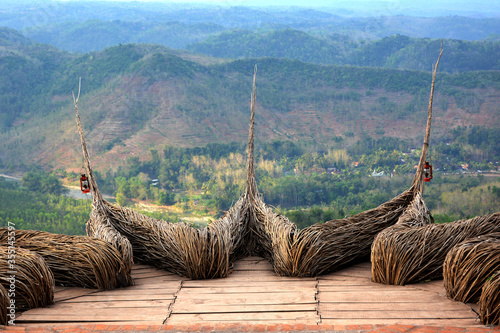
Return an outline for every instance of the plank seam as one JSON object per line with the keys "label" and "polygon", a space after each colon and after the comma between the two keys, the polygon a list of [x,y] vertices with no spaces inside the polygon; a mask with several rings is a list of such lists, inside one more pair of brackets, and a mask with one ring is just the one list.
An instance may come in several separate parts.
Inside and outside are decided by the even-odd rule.
{"label": "plank seam", "polygon": [[178,295],[182,288],[184,283],[184,280],[181,280],[179,286],[179,287],[174,295],[173,300],[169,305],[168,309],[167,310],[167,315],[163,323],[165,325],[170,317],[171,317],[173,311],[173,307],[178,297]]}
{"label": "plank seam", "polygon": [[317,322],[318,326],[320,323],[321,325],[322,319],[319,309],[320,307],[320,303],[318,295],[319,293],[319,279],[317,278],[315,278],[316,283],[315,284],[314,289],[315,287],[315,292],[314,296],[316,303],[316,313],[318,317]]}

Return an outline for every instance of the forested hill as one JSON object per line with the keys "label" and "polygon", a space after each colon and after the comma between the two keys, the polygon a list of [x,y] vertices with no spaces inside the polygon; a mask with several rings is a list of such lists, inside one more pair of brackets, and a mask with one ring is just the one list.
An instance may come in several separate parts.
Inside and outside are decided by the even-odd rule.
{"label": "forested hill", "polygon": [[473,41],[499,40],[498,27],[500,23],[500,18],[478,18],[454,16],[429,18],[404,16],[358,17],[346,17],[316,10],[296,9],[269,10],[233,7],[225,9],[192,8],[153,13],[149,12],[142,15],[136,10],[109,16],[89,13],[85,10],[81,15],[77,14],[64,20],[60,16],[55,16],[34,26],[19,27],[20,22],[26,21],[24,16],[12,20],[1,19],[7,15],[0,15],[0,25],[20,30],[27,37],[38,42],[50,44],[62,49],[74,52],[100,51],[104,48],[122,43],[154,43],[177,49],[184,49],[190,44],[201,42],[219,35],[241,30],[256,33],[255,38],[288,30],[295,30],[303,32],[312,38],[327,42],[331,39],[346,38],[352,45],[341,45],[350,48],[360,42],[366,43],[399,34],[414,38],[451,39]]}
{"label": "forested hill", "polygon": [[[297,30],[287,29],[265,33],[255,33],[248,30],[233,30],[187,46],[188,50],[216,57],[235,59],[239,58],[270,57],[293,59],[320,64],[368,66],[391,68],[425,70],[430,71],[435,60],[436,52],[440,45],[441,41],[437,39],[412,38],[400,35],[396,35],[371,42],[357,43],[343,35],[333,35],[326,38],[316,37]],[[500,41],[493,42],[481,41],[443,40],[447,61],[441,65],[441,70],[451,72],[481,70],[500,70]]]}
{"label": "forested hill", "polygon": [[[411,139],[420,144],[425,123],[431,76],[430,71],[418,71],[348,66],[326,66],[285,59],[265,58],[222,61],[148,44],[130,44],[118,45],[99,52],[72,54],[47,45],[31,43],[10,29],[2,29],[0,35],[0,167],[16,167],[36,163],[52,168],[80,168],[82,162],[72,103],[71,91],[77,91],[78,77],[82,77],[82,94],[80,102],[80,113],[93,159],[98,166],[116,167],[128,156],[149,156],[149,149],[162,147],[166,144],[188,147],[204,145],[210,142],[245,142],[248,132],[249,102],[254,64],[258,64],[257,91],[257,135],[260,142],[276,139],[300,141],[326,146],[338,137],[355,139],[364,136],[379,137],[383,135]],[[457,126],[471,125],[499,127],[500,71],[480,71],[449,74],[440,71],[436,87],[433,135],[438,136]],[[441,63],[448,62],[445,52]],[[440,51],[436,47],[433,62]]]}

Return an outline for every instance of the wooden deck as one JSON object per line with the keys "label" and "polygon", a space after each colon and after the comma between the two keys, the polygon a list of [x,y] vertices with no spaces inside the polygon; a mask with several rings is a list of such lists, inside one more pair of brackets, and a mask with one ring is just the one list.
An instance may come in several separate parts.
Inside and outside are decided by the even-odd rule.
{"label": "wooden deck", "polygon": [[250,257],[237,262],[232,273],[228,278],[211,280],[189,280],[145,265],[135,265],[133,271],[136,286],[110,291],[101,292],[90,289],[56,287],[56,304],[48,307],[29,310],[19,315],[16,320],[17,325],[30,326],[94,323],[119,324],[169,324],[173,325],[185,323],[257,323],[346,324],[394,324],[481,327],[474,310],[466,305],[446,298],[442,281],[438,281],[408,286],[388,286],[371,283],[370,263],[359,264],[335,273],[314,278],[303,279],[280,277],[273,272],[270,264],[262,258]]}

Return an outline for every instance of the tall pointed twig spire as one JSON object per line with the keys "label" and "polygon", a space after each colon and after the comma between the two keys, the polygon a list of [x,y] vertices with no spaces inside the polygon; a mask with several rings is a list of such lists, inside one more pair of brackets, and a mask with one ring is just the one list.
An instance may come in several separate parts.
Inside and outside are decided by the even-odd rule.
{"label": "tall pointed twig spire", "polygon": [[[93,200],[92,205],[92,210],[89,219],[86,224],[87,235],[98,238],[110,243],[119,251],[125,264],[125,269],[130,279],[130,274],[133,263],[133,251],[129,240],[124,237],[115,229],[111,223],[110,213],[108,209],[108,203],[103,198],[98,188],[94,177],[89,155],[82,128],[78,110],[78,106],[81,90],[81,77],[79,80],[79,88],[77,98],[73,92],[74,107],[76,116],[76,120],[79,132],[84,160],[84,166],[86,171]],[[125,283],[132,284],[131,279]]]}
{"label": "tall pointed twig spire", "polygon": [[254,150],[255,128],[255,115],[256,93],[256,84],[257,64],[254,68],[253,85],[251,99],[251,116],[249,133],[248,144],[247,174],[247,180],[245,194],[247,199],[254,198],[258,192],[256,183],[255,178],[255,167]]}
{"label": "tall pointed twig spire", "polygon": [[432,106],[434,94],[434,89],[436,76],[438,67],[443,51],[443,44],[441,40],[441,46],[440,51],[437,62],[434,67],[433,72],[429,102],[428,111],[428,116],[423,146],[419,162],[416,173],[413,180],[412,185],[415,185],[418,192],[423,192],[423,171],[424,165],[426,160],[429,147],[429,141],[431,128],[432,110]]}
{"label": "tall pointed twig spire", "polygon": [[78,94],[76,98],[73,92],[74,107],[76,116],[76,120],[78,128],[81,141],[82,152],[84,159],[84,165],[88,179],[89,179],[89,184],[94,202],[96,201],[102,201],[102,196],[99,191],[97,187],[97,183],[95,181],[89,155],[88,150],[83,133],[81,122],[78,110],[78,104],[80,96],[81,90],[81,79],[80,77],[79,82]]}

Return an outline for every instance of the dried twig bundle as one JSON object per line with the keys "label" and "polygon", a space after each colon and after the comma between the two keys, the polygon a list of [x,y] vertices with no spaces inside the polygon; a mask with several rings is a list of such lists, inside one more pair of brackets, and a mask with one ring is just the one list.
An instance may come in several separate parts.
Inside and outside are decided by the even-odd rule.
{"label": "dried twig bundle", "polygon": [[198,229],[184,223],[171,223],[142,215],[129,208],[117,206],[105,201],[112,225],[123,235],[128,238],[133,247],[135,261],[157,267],[177,274],[195,279],[201,279],[225,277],[230,271],[232,264],[238,257],[239,247],[246,231],[245,222],[247,215],[244,200],[240,199],[222,218],[209,224],[206,228]]}
{"label": "dried twig bundle", "polygon": [[350,264],[365,260],[369,257],[371,247],[374,237],[381,231],[395,223],[406,207],[411,201],[415,193],[413,187],[395,198],[378,207],[344,219],[329,221],[325,223],[318,223],[298,231],[294,224],[287,219],[271,212],[263,203],[259,205],[258,216],[261,227],[254,228],[263,236],[259,235],[264,249],[272,252],[267,256],[273,258],[275,272],[280,275],[302,277],[315,276],[337,270]]}
{"label": "dried twig bundle", "polygon": [[500,325],[500,271],[498,271],[484,284],[479,302],[480,310],[480,316],[481,322],[485,325]]}
{"label": "dried twig bundle", "polygon": [[7,325],[8,323],[8,308],[10,304],[10,299],[8,298],[8,294],[6,290],[3,286],[4,285],[0,284],[0,325]]}
{"label": "dried twig bundle", "polygon": [[[23,230],[16,230],[16,245],[35,252],[43,258],[53,274],[56,284],[64,286],[73,286],[102,289],[111,289],[132,285],[132,279],[119,252],[108,243],[96,238],[84,236],[71,236],[39,231]],[[0,241],[6,241],[8,232],[6,228],[0,228]]]}
{"label": "dried twig bundle", "polygon": [[[1,309],[2,314],[8,315],[7,307],[10,306],[10,300],[8,296],[8,291],[12,290],[15,294],[14,300],[16,310],[24,310],[49,305],[54,303],[54,277],[46,262],[41,256],[34,252],[19,247],[17,236],[21,230],[16,230],[15,263],[9,263],[8,256],[8,247],[4,246],[0,246],[0,282],[3,287],[0,294],[2,294]],[[4,317],[1,317],[1,323],[4,323]],[[2,240],[2,245],[7,242]],[[2,231],[7,229],[1,228]]]}
{"label": "dried twig bundle", "polygon": [[454,247],[449,251],[445,259],[443,267],[444,286],[448,297],[465,303],[478,302],[480,297],[483,286],[488,279],[490,279],[493,273],[500,270],[500,233],[495,233],[468,239]]}
{"label": "dried twig bundle", "polygon": [[425,280],[443,278],[443,264],[447,254],[453,247],[467,239],[495,232],[500,232],[500,212],[470,219],[441,224],[432,224],[413,228],[409,228],[402,225],[396,225],[381,232],[375,239],[372,250],[372,278],[374,282],[401,285],[420,282]]}

